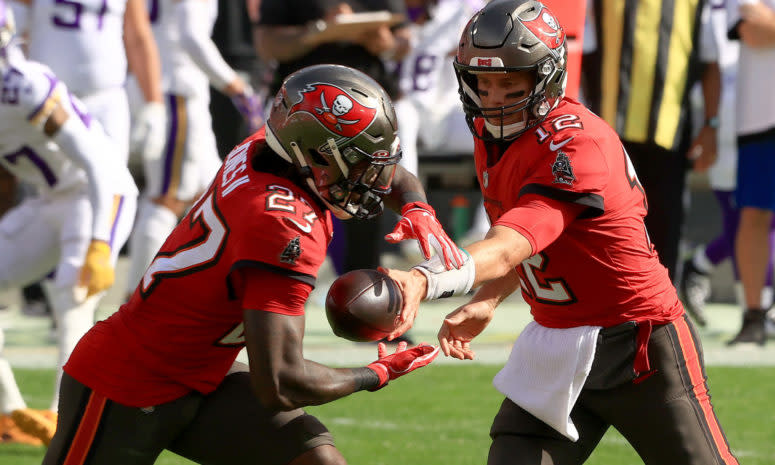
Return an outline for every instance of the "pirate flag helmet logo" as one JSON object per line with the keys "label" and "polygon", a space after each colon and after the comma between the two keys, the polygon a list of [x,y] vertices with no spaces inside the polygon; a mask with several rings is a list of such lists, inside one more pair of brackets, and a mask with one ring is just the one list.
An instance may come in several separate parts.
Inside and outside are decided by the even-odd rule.
{"label": "pirate flag helmet logo", "polygon": [[304,111],[313,115],[327,128],[337,136],[351,138],[356,136],[372,124],[377,114],[376,109],[367,107],[356,100],[344,90],[332,85],[321,83],[315,83],[308,86],[300,92],[302,99],[290,109],[289,115],[299,111]]}

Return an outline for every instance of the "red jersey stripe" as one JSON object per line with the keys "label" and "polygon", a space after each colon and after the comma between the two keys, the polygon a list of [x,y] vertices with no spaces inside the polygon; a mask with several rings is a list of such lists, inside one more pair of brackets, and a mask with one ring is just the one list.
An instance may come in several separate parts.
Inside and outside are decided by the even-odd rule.
{"label": "red jersey stripe", "polygon": [[101,418],[107,401],[105,397],[92,391],[82,417],[69,451],[63,465],[80,465],[84,464],[89,452],[96,433],[99,427]]}
{"label": "red jersey stripe", "polygon": [[673,323],[677,332],[685,363],[693,388],[693,392],[701,408],[706,425],[711,434],[715,447],[726,464],[737,465],[738,462],[731,452],[723,432],[713,411],[707,386],[703,372],[698,351],[690,329],[684,318],[677,319]]}

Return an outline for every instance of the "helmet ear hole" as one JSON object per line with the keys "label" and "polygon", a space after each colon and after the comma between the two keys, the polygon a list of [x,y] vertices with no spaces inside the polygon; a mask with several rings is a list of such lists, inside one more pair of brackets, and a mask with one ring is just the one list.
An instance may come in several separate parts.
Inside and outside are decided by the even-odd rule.
{"label": "helmet ear hole", "polygon": [[312,148],[308,148],[308,154],[309,154],[312,161],[318,165],[325,166],[329,166],[329,162],[316,150]]}

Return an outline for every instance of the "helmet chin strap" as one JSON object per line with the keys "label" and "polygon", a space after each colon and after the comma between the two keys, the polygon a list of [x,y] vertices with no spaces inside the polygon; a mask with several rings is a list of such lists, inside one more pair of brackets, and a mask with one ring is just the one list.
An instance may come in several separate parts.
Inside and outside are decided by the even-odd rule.
{"label": "helmet chin strap", "polygon": [[498,125],[490,123],[487,119],[484,119],[484,122],[487,129],[494,137],[506,138],[525,128],[527,122],[522,121],[505,125]]}
{"label": "helmet chin strap", "polygon": [[[332,206],[320,193],[315,184],[313,178],[309,173],[308,164],[304,158],[298,145],[296,142],[290,142],[291,149],[294,157],[297,161],[301,172],[309,188],[333,211]],[[293,163],[293,160],[279,141],[274,134],[270,126],[266,124],[266,141],[270,148],[282,158],[288,162]],[[304,175],[305,171],[309,174]]]}
{"label": "helmet chin strap", "polygon": [[270,126],[265,124],[266,132],[265,130],[266,141],[270,148],[282,158],[289,163],[294,163],[291,157],[286,151],[282,145],[274,134]]}

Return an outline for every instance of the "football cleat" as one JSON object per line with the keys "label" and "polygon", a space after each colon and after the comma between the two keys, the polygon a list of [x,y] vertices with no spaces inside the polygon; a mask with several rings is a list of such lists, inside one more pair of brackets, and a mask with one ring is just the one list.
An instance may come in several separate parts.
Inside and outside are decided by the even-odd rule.
{"label": "football cleat", "polygon": [[696,268],[691,257],[684,261],[679,285],[681,293],[683,297],[684,305],[687,311],[697,324],[703,327],[707,325],[707,320],[705,311],[705,307],[711,292],[711,284],[709,276]]}
{"label": "football cleat", "polygon": [[767,312],[765,323],[765,333],[768,338],[775,338],[775,310],[771,310]]}
{"label": "football cleat", "polygon": [[754,343],[761,346],[765,346],[766,340],[765,326],[766,314],[764,311],[757,309],[747,309],[743,314],[743,319],[742,326],[738,334],[731,340],[727,344],[731,346],[741,343]]}
{"label": "football cleat", "polygon": [[40,440],[44,445],[48,446],[53,438],[56,428],[56,420],[52,421],[50,416],[39,411],[27,408],[14,410],[10,415],[13,421],[23,432]]}
{"label": "football cleat", "polygon": [[22,444],[35,446],[39,446],[43,445],[42,441],[39,439],[22,431],[9,415],[2,415],[0,418],[0,444]]}

